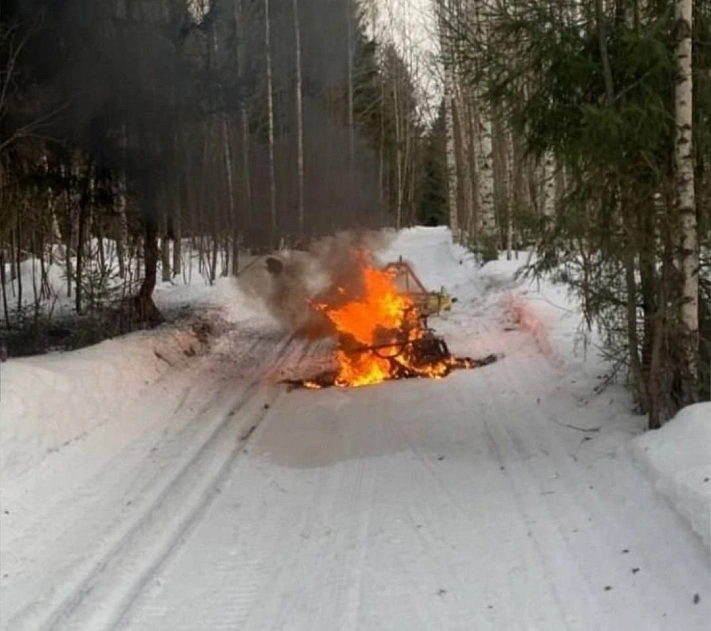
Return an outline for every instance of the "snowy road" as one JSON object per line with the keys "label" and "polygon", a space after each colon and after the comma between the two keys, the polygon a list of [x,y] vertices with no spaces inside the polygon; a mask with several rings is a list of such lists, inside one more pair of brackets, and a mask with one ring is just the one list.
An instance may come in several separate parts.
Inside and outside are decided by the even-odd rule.
{"label": "snowy road", "polygon": [[[289,391],[275,382],[285,374],[312,369],[323,351],[287,338],[266,326],[228,333],[219,349],[188,370],[167,376],[109,422],[65,447],[28,475],[2,486],[2,629],[272,630],[670,629],[707,629],[711,613],[709,551],[660,497],[632,461],[625,444],[640,422],[630,418],[626,427],[609,395],[583,400],[593,390],[573,368],[552,355],[540,339],[506,321],[496,282],[484,294],[452,255],[445,231],[414,231],[393,244],[415,262],[428,284],[453,286],[461,299],[443,328],[454,350],[468,354],[504,353],[502,360],[488,367],[458,372],[443,380],[412,380],[353,390]],[[615,423],[609,425],[604,406],[615,410]]]}

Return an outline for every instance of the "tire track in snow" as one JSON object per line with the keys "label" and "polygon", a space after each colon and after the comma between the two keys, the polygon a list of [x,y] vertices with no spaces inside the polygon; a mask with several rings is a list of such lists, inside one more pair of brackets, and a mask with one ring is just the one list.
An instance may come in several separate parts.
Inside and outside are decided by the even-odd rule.
{"label": "tire track in snow", "polygon": [[264,398],[282,394],[263,381],[294,349],[293,339],[284,340],[271,352],[273,345],[269,343],[263,351],[267,358],[261,365],[258,374],[220,416],[220,420],[204,441],[180,465],[177,471],[168,472],[136,507],[135,516],[121,526],[99,553],[92,558],[90,567],[74,580],[59,588],[47,607],[40,610],[22,610],[9,621],[12,629],[92,629],[111,628],[117,624],[157,567],[171,554],[190,528],[219,493],[219,483],[249,438],[249,433],[267,414]]}

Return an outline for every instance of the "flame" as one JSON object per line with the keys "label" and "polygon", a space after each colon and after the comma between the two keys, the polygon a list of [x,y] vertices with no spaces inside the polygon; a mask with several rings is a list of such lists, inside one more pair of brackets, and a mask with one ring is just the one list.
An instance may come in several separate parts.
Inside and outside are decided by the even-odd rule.
{"label": "flame", "polygon": [[[415,348],[411,343],[424,338],[426,334],[415,305],[411,297],[397,291],[394,271],[378,269],[367,252],[360,252],[358,257],[361,286],[357,296],[348,296],[348,292],[342,287],[336,288],[335,305],[323,300],[313,302],[312,306],[326,316],[338,333],[340,346],[336,354],[338,368],[334,383],[343,387],[358,387],[407,376],[425,376],[433,378],[440,378],[448,374],[456,362],[455,358],[449,357],[428,362],[417,356]],[[316,382],[308,382],[306,387],[319,387]]]}

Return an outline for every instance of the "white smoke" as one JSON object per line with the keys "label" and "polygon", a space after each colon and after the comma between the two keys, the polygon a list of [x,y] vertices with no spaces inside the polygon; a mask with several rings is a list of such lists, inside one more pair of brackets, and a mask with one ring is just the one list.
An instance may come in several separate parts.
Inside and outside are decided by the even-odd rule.
{"label": "white smoke", "polygon": [[374,254],[386,247],[393,236],[382,231],[347,231],[315,241],[307,251],[286,251],[261,260],[240,275],[238,283],[244,294],[260,301],[275,319],[291,332],[299,336],[312,339],[327,337],[334,334],[332,325],[321,313],[310,306],[311,301],[333,304],[357,299],[362,289],[362,279],[360,253],[364,250]]}

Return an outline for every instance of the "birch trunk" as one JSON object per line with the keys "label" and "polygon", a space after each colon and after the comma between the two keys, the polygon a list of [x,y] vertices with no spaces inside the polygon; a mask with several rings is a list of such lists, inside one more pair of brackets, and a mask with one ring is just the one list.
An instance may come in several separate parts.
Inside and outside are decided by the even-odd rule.
{"label": "birch trunk", "polygon": [[696,401],[698,396],[698,350],[699,328],[698,306],[699,292],[699,253],[694,191],[694,170],[692,140],[692,99],[693,91],[692,68],[692,0],[675,0],[675,20],[678,38],[676,48],[677,75],[675,89],[675,178],[676,208],[681,223],[681,267],[682,279],[681,321],[684,331],[683,349],[685,362],[682,406]]}
{"label": "birch trunk", "polygon": [[402,150],[402,141],[401,118],[399,109],[398,86],[398,80],[397,73],[393,73],[393,89],[394,105],[395,127],[396,155],[396,173],[397,179],[396,202],[396,228],[400,230],[402,217],[403,187]]}
{"label": "birch trunk", "polygon": [[465,118],[465,138],[466,152],[465,156],[466,170],[466,179],[462,180],[465,187],[465,203],[466,223],[463,230],[469,240],[474,241],[479,237],[481,210],[479,203],[479,176],[477,158],[477,111],[471,95],[467,93],[466,99],[463,105],[463,110]]}
{"label": "birch trunk", "polygon": [[[480,241],[487,250],[498,251],[498,241],[496,233],[496,221],[494,191],[493,151],[492,132],[492,121],[490,109],[480,87],[475,94],[477,104],[479,121],[478,130],[477,162],[478,168],[478,188],[479,206],[481,217],[481,230]],[[475,11],[475,27],[477,31],[479,41],[486,47],[487,33],[487,27],[484,17],[481,12],[481,3],[477,3]]]}
{"label": "birch trunk", "polygon": [[479,206],[481,210],[481,237],[484,243],[492,242],[493,247],[498,248],[496,241],[496,224],[494,192],[493,154],[492,131],[492,124],[488,109],[480,98],[479,118],[478,151],[477,159],[478,171]]}
{"label": "birch trunk", "polygon": [[555,216],[556,190],[555,157],[551,151],[546,151],[543,157],[542,168],[542,201],[541,206],[543,216],[547,219],[552,220]]}
{"label": "birch trunk", "polygon": [[446,161],[447,181],[447,195],[449,215],[449,224],[454,242],[459,242],[458,185],[457,169],[455,147],[454,112],[454,104],[452,80],[449,72],[445,68],[445,83],[444,88],[445,110]]}

